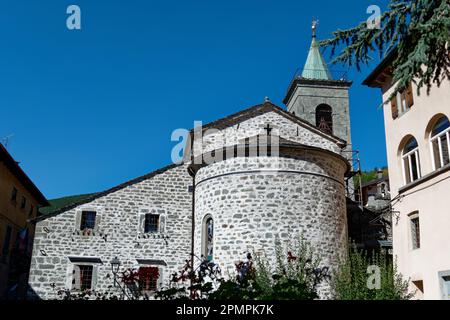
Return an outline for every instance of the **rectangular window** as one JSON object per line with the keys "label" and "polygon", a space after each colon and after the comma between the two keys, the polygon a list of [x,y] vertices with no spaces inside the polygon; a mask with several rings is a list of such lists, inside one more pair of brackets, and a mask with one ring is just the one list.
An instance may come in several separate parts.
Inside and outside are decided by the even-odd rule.
{"label": "rectangular window", "polygon": [[11,193],[11,201],[15,203],[17,200],[17,193],[18,191],[14,186]]}
{"label": "rectangular window", "polygon": [[414,103],[413,93],[411,84],[409,84],[409,86],[404,90],[398,93],[391,101],[392,118],[395,119],[410,110]]}
{"label": "rectangular window", "polygon": [[139,288],[141,291],[145,291],[150,292],[158,290],[157,286],[159,277],[159,271],[158,267],[140,267],[138,271],[139,279]]}
{"label": "rectangular window", "polygon": [[422,177],[421,176],[419,157],[419,153],[418,148],[415,148],[415,149],[409,152],[402,156],[403,163],[404,175],[405,184],[408,184],[417,180]]}
{"label": "rectangular window", "polygon": [[5,237],[4,239],[2,251],[2,255],[4,256],[8,255],[9,251],[10,243],[11,242],[12,230],[11,226],[7,226],[6,229]]}
{"label": "rectangular window", "polygon": [[416,298],[421,299],[423,299],[424,289],[424,287],[423,280],[414,280],[416,281],[412,281],[412,282],[415,287],[416,294]]}
{"label": "rectangular window", "polygon": [[443,276],[442,279],[443,283],[444,295],[444,299],[446,300],[450,300],[450,276]]}
{"label": "rectangular window", "polygon": [[145,217],[144,232],[147,233],[157,233],[159,230],[159,215],[151,214],[146,214]]}
{"label": "rectangular window", "polygon": [[[79,268],[79,273],[78,275],[74,274],[79,277],[78,281],[79,279],[80,290],[87,290],[92,288],[93,269],[93,265],[79,265],[75,266]],[[74,278],[74,282],[77,283],[77,282]]]}
{"label": "rectangular window", "polygon": [[450,163],[450,154],[449,150],[450,142],[450,127],[444,131],[431,139],[432,154],[434,162],[434,169],[436,170]]}
{"label": "rectangular window", "polygon": [[412,246],[413,250],[421,248],[420,247],[420,230],[419,217],[415,216],[415,217],[410,219],[411,223]]}
{"label": "rectangular window", "polygon": [[33,216],[34,210],[34,206],[32,205],[31,204],[28,215],[29,217]]}
{"label": "rectangular window", "polygon": [[96,212],[94,211],[84,211],[81,213],[81,217],[80,230],[93,229],[95,228]]}
{"label": "rectangular window", "polygon": [[397,98],[396,96],[392,98],[391,103],[391,107],[392,117],[394,120],[398,118],[399,112],[397,104]]}
{"label": "rectangular window", "polygon": [[27,200],[24,196],[22,196],[21,201],[21,206],[20,204],[21,209],[25,209]]}

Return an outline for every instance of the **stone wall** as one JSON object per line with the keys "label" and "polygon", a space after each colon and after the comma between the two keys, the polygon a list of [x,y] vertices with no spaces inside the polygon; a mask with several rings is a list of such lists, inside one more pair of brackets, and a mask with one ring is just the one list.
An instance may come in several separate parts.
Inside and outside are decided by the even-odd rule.
{"label": "stone wall", "polygon": [[[323,266],[336,267],[338,259],[346,253],[347,243],[346,203],[343,182],[346,165],[344,161],[324,153],[313,151],[305,151],[299,158],[272,158],[268,157],[250,158],[233,158],[201,168],[196,175],[195,208],[196,216],[195,249],[198,256],[202,255],[202,226],[205,216],[211,215],[214,222],[214,261],[220,265],[225,275],[234,273],[234,262],[245,259],[246,251],[264,253],[269,257],[275,257],[275,242],[287,243],[298,240],[301,235],[316,248],[322,259]],[[322,289],[322,296],[326,296],[331,290],[326,284]]]}
{"label": "stone wall", "polygon": [[[302,234],[315,246],[323,259],[323,265],[333,267],[346,249],[347,235],[344,181],[346,162],[332,153],[340,154],[340,148],[333,140],[316,133],[305,125],[300,125],[275,112],[268,112],[221,131],[207,134],[204,138],[204,152],[239,143],[241,139],[265,132],[263,126],[270,124],[274,129],[273,134],[298,143],[323,149],[323,151],[304,150],[291,153],[284,151],[284,157],[240,157],[218,162],[202,168],[197,172],[196,181],[195,206],[196,214],[195,249],[197,256],[201,256],[202,223],[205,216],[209,214],[214,218],[214,260],[220,264],[225,275],[234,272],[234,262],[244,258],[246,252],[263,250],[272,257],[276,239],[284,243],[296,239]],[[37,223],[30,278],[30,285],[40,298],[47,299],[55,298],[56,290],[71,287],[74,259],[85,258],[101,259],[94,267],[94,290],[105,291],[112,283],[110,260],[117,256],[122,263],[121,270],[140,267],[138,259],[163,261],[166,266],[159,266],[162,276],[160,286],[168,284],[170,274],[179,271],[190,254],[192,195],[189,191],[192,180],[187,171],[187,164],[160,170],[158,173],[115,188],[88,202]],[[163,231],[156,234],[142,234],[142,214],[155,212],[165,219]],[[93,210],[97,212],[97,225],[92,235],[82,235],[77,228],[82,210]],[[325,287],[323,292],[328,294],[329,288]]]}
{"label": "stone wall", "polygon": [[[333,141],[313,132],[312,130],[304,126],[297,124],[283,116],[275,112],[269,112],[260,115],[236,125],[219,131],[212,128],[203,135],[203,148],[198,147],[194,149],[194,154],[197,155],[221,148],[223,146],[232,146],[240,143],[242,139],[260,134],[268,134],[264,127],[268,124],[274,128],[271,134],[280,136],[291,141],[328,150],[337,153],[341,152],[339,146]],[[199,146],[201,144],[194,142]]]}
{"label": "stone wall", "polygon": [[[55,290],[66,288],[70,283],[72,274],[71,263],[68,257],[93,257],[101,259],[102,264],[96,265],[95,290],[104,291],[113,283],[110,262],[116,255],[122,263],[121,270],[140,267],[136,259],[150,259],[163,260],[168,266],[160,266],[163,283],[167,284],[170,274],[179,271],[190,254],[191,222],[191,204],[192,194],[187,190],[193,179],[188,175],[186,165],[182,165],[168,170],[149,179],[136,183],[60,214],[37,223],[29,284],[41,299],[55,299]],[[165,229],[164,234],[159,233],[145,236],[139,232],[139,214],[153,209],[165,216]],[[83,209],[96,211],[101,217],[94,235],[87,236],[79,235],[76,229],[76,213]]]}
{"label": "stone wall", "polygon": [[317,107],[321,104],[328,104],[333,109],[333,134],[338,137],[346,141],[351,146],[351,136],[349,96],[348,88],[346,87],[326,85],[315,85],[299,84],[288,103],[288,111],[293,113],[297,116],[308,121],[314,125],[316,124],[315,112]]}

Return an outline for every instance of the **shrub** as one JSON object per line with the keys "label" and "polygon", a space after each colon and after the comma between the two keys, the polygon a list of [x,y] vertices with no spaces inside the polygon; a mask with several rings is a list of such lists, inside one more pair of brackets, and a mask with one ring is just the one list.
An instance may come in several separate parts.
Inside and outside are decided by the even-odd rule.
{"label": "shrub", "polygon": [[243,300],[247,299],[260,300],[312,300],[318,298],[318,285],[324,281],[329,279],[328,267],[320,268],[320,258],[314,254],[311,246],[304,240],[300,239],[295,249],[291,250],[280,245],[277,247],[276,264],[276,268],[273,274],[271,270],[267,258],[263,256],[256,255],[254,263],[251,254],[247,254],[247,262],[239,262],[236,266],[237,273],[235,278],[227,281],[223,281],[217,291],[211,294],[210,299],[236,299]]}
{"label": "shrub", "polygon": [[[333,273],[332,282],[333,291],[336,299],[345,300],[407,300],[411,299],[413,295],[408,292],[408,281],[404,280],[401,274],[398,273],[396,265],[386,253],[374,253],[370,255],[364,251],[351,247],[348,258],[341,263],[337,271]],[[371,273],[368,266],[376,266],[379,271],[380,280],[378,288],[373,288],[369,286]]]}

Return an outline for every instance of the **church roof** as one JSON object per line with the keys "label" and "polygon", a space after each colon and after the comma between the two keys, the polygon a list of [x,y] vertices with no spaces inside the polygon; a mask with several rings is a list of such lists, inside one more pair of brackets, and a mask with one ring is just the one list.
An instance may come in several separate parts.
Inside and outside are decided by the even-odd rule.
{"label": "church roof", "polygon": [[183,164],[172,164],[165,167],[161,168],[149,173],[123,183],[102,192],[92,194],[73,197],[66,197],[74,201],[68,201],[61,206],[55,208],[55,210],[46,210],[43,208],[40,209],[41,215],[38,217],[29,221],[32,222],[38,222],[75,208],[80,205],[91,202],[97,199],[120,190],[132,185],[136,184],[156,176]]}
{"label": "church roof", "polygon": [[[345,141],[333,135],[327,134],[321,131],[317,127],[293,114],[288,112],[268,101],[262,103],[223,118],[203,125],[203,131],[211,128],[224,129],[235,125],[252,118],[270,112],[274,112],[287,118],[301,126],[309,129],[317,134],[330,140],[342,147],[346,145]],[[97,199],[125,188],[156,176],[181,165],[179,164],[172,164],[139,177],[120,184],[105,191],[97,193],[67,198],[58,205],[52,208],[41,209],[41,216],[29,221],[31,222],[38,222],[57,215],[72,209],[80,205],[91,202]],[[284,138],[281,142],[287,145],[294,145],[295,143]]]}
{"label": "church roof", "polygon": [[[342,147],[346,145],[346,141],[334,135],[322,132],[318,127],[303,119],[266,100],[263,104],[259,104],[217,120],[204,125],[201,127],[203,132],[209,129],[213,128],[221,130],[228,128],[260,115],[270,112],[274,112],[296,123],[301,126],[306,128],[321,136],[330,140]],[[191,132],[192,134],[194,129],[193,128]]]}
{"label": "church roof", "polygon": [[[259,154],[261,151],[265,157],[266,156],[271,153],[271,146],[277,147],[278,156],[288,155],[289,157],[292,156],[294,150],[300,150],[302,153],[306,150],[324,153],[344,161],[347,167],[347,174],[351,169],[350,164],[346,158],[339,154],[323,148],[304,144],[284,138],[278,135],[257,134],[257,135],[240,139],[239,143],[234,145],[226,146],[210,151],[209,154],[217,155],[221,152],[223,156],[222,159],[226,160],[229,155],[234,158],[239,152],[240,147],[241,156],[246,154],[249,151],[253,149],[254,154]],[[202,161],[204,160],[203,155],[196,156],[189,166],[188,171],[193,177],[199,169],[209,163]],[[260,147],[267,147],[262,152]]]}
{"label": "church roof", "polygon": [[313,37],[309,52],[302,74],[302,78],[308,79],[323,80],[334,80],[323,57],[321,53],[315,35]]}

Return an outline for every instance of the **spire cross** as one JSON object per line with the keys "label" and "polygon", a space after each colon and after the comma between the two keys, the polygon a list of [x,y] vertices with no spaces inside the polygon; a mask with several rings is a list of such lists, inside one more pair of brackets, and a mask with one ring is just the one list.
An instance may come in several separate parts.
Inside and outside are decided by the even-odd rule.
{"label": "spire cross", "polygon": [[319,23],[319,20],[317,20],[314,18],[313,17],[312,26],[312,35],[315,39],[316,35],[317,27]]}

